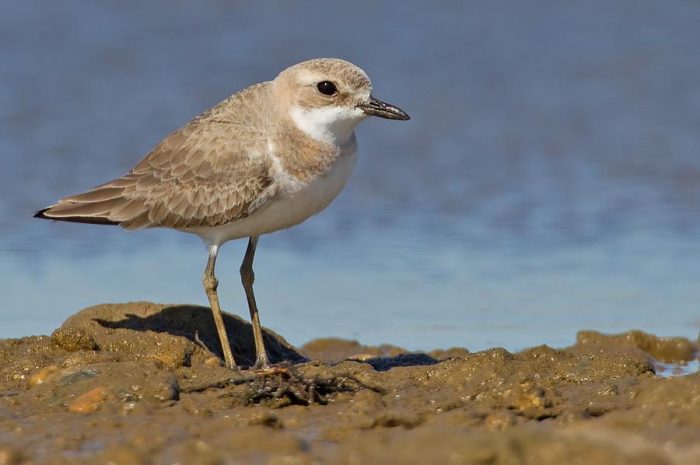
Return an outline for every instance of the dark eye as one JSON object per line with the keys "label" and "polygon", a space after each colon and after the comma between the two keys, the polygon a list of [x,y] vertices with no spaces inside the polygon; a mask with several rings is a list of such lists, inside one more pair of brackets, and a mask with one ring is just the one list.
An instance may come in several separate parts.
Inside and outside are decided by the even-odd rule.
{"label": "dark eye", "polygon": [[330,96],[336,93],[337,92],[337,88],[336,87],[332,82],[328,81],[322,81],[317,84],[317,88],[321,93],[325,95]]}

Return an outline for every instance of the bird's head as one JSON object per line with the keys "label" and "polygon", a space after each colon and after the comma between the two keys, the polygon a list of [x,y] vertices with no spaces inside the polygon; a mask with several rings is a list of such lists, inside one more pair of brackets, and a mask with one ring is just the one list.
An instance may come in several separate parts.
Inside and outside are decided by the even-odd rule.
{"label": "bird's head", "polygon": [[356,125],[368,116],[376,116],[387,119],[402,120],[410,119],[409,115],[399,108],[379,100],[371,94],[372,84],[366,73],[361,68],[344,60],[323,58],[306,61],[293,66],[281,72],[273,82],[277,97],[283,104],[287,114],[298,129],[314,139],[334,144],[341,144],[349,139]]}

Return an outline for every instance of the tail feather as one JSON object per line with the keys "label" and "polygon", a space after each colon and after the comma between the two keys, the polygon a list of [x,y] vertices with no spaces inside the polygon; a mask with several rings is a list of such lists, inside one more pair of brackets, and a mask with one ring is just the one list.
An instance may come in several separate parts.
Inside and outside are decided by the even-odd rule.
{"label": "tail feather", "polygon": [[105,216],[82,216],[77,214],[73,215],[60,215],[52,214],[51,210],[56,206],[51,206],[38,211],[33,216],[37,218],[70,222],[106,225],[118,225],[119,222],[114,221]]}
{"label": "tail feather", "polygon": [[70,222],[110,225],[123,225],[137,218],[139,219],[139,224],[146,224],[141,216],[145,212],[143,203],[124,197],[124,189],[135,182],[132,178],[119,178],[82,193],[63,198],[53,205],[36,212],[34,217],[39,218]]}
{"label": "tail feather", "polygon": [[62,200],[61,202],[90,203],[102,202],[116,199],[122,197],[123,192],[123,188],[110,186],[104,186],[106,187],[95,188],[89,191],[79,194],[73,195]]}

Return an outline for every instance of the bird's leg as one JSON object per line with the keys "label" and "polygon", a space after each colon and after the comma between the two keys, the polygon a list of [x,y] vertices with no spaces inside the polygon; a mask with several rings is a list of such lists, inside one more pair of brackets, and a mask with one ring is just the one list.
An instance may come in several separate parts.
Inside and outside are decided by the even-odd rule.
{"label": "bird's leg", "polygon": [[218,246],[212,244],[209,249],[208,259],[203,280],[203,285],[209,301],[213,315],[223,352],[226,366],[231,369],[236,369],[236,364],[231,349],[225,327],[217,293],[218,281],[214,273],[215,264],[218,252]]}
{"label": "bird's leg", "polygon": [[256,352],[256,360],[253,369],[266,369],[271,367],[264,345],[263,335],[253,289],[254,278],[253,263],[255,253],[258,240],[257,236],[250,237],[244,259],[240,268],[241,279],[246,295],[250,312]]}

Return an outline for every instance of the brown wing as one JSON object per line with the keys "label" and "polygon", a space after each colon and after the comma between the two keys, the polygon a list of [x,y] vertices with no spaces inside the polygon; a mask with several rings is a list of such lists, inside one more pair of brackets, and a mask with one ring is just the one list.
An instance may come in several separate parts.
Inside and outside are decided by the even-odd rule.
{"label": "brown wing", "polygon": [[80,194],[61,199],[57,204],[37,213],[37,217],[59,220],[103,224],[118,224],[128,229],[157,226],[180,228],[220,225],[246,217],[254,209],[274,194],[265,150],[267,145],[265,137],[253,128],[230,122],[197,119],[166,138],[126,175]]}

